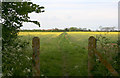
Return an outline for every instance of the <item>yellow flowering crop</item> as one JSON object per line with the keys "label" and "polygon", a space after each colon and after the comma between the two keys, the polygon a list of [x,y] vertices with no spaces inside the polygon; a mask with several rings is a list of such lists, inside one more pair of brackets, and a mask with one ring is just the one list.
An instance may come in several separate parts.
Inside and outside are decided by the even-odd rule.
{"label": "yellow flowering crop", "polygon": [[[58,36],[64,32],[19,32],[18,35],[20,36],[21,35],[25,36],[30,35],[38,36],[39,35],[54,35],[54,37]],[[70,35],[75,34],[79,34],[83,35],[81,34],[86,35],[100,35],[98,34],[107,35],[118,35],[120,33],[116,32],[66,32]]]}
{"label": "yellow flowering crop", "polygon": [[21,35],[25,36],[30,35],[38,36],[39,35],[53,35],[57,36],[61,34],[62,33],[64,32],[19,32],[18,35],[20,36]]}
{"label": "yellow flowering crop", "polygon": [[69,34],[118,34],[118,32],[66,32]]}

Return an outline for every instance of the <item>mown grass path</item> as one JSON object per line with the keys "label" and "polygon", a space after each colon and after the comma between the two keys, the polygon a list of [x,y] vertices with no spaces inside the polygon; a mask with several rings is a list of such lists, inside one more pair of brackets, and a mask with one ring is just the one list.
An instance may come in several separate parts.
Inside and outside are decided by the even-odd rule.
{"label": "mown grass path", "polygon": [[[63,66],[62,70],[63,68],[63,76],[68,76],[68,73],[66,67],[67,69],[67,65],[66,61],[67,57],[65,56],[67,56],[63,49],[63,47],[66,47],[64,45],[69,43],[64,43],[66,42],[65,33],[63,33],[59,35],[58,46],[59,50],[62,54],[62,58],[61,56],[63,63],[62,68]],[[63,42],[63,40],[64,40],[64,41]]]}

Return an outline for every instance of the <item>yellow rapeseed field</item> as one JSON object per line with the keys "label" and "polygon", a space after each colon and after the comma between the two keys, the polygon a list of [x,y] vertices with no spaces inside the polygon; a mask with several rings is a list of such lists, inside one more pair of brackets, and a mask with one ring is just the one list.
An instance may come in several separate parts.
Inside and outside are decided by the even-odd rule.
{"label": "yellow rapeseed field", "polygon": [[61,34],[62,33],[64,32],[19,32],[18,34],[19,36],[24,35],[22,36],[33,35],[56,35],[57,36]]}
{"label": "yellow rapeseed field", "polygon": [[[40,35],[38,36],[43,35],[52,35],[52,37],[56,37],[63,33],[64,32],[19,32],[18,35],[21,36],[21,35],[24,36],[32,35],[33,36],[37,36]],[[118,35],[120,33],[116,32],[67,32],[69,36],[70,35],[80,35],[78,34],[84,35],[88,35],[90,36],[101,35],[99,34],[104,35]]]}
{"label": "yellow rapeseed field", "polygon": [[69,34],[118,34],[118,32],[66,32]]}
{"label": "yellow rapeseed field", "polygon": [[94,37],[102,35],[103,36],[116,39],[117,37],[118,39],[118,36],[119,32],[68,32],[69,35],[73,37],[79,37],[79,33],[81,37],[82,35],[90,37],[90,36],[94,36]]}

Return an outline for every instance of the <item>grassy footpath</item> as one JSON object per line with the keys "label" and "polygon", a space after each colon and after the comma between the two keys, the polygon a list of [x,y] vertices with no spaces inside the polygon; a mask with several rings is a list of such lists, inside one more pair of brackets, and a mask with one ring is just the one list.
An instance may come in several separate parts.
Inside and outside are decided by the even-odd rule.
{"label": "grassy footpath", "polygon": [[80,47],[80,46],[76,44],[77,45],[72,44],[72,42],[68,39],[70,39],[67,33],[64,33],[60,35],[59,38],[59,44],[58,45],[60,46],[60,50],[62,54],[62,56],[64,60],[63,59],[64,64],[63,62],[64,70],[64,75],[73,76],[87,76],[87,51],[86,51]]}

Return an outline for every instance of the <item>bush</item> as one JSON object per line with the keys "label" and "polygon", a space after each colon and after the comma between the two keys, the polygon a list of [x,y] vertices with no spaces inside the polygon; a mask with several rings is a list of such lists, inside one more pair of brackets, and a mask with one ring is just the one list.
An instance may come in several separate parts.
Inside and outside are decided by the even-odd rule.
{"label": "bush", "polygon": [[26,46],[29,44],[29,43],[25,41],[21,41],[20,39],[16,39],[12,45],[8,47],[3,50],[3,58],[2,56],[3,61],[2,59],[3,65],[2,63],[3,67],[2,65],[3,72],[3,76],[31,76],[32,74],[32,58],[31,53],[27,53],[27,51],[25,51]]}

